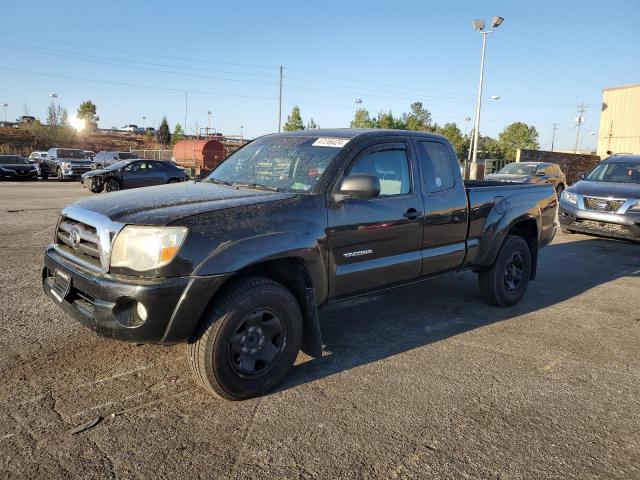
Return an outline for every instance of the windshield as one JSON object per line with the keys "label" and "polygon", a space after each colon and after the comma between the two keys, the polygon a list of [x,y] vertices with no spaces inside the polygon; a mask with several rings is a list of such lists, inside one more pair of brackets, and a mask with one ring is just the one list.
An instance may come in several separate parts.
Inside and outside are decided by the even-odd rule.
{"label": "windshield", "polygon": [[207,178],[208,181],[219,181],[235,185],[256,185],[283,192],[310,193],[316,185],[322,175],[348,139],[341,139],[310,137],[265,137],[254,141],[233,154],[213,171]]}
{"label": "windshield", "polygon": [[586,176],[586,180],[592,181],[626,183],[640,183],[640,162],[604,162],[596,167]]}
{"label": "windshield", "polygon": [[4,156],[0,156],[0,164],[7,164],[11,165],[24,164],[28,164],[29,162],[24,157],[16,155],[2,155]]}
{"label": "windshield", "polygon": [[64,149],[58,149],[57,154],[58,158],[79,159],[86,159],[86,155],[80,150]]}
{"label": "windshield", "polygon": [[521,164],[517,162],[509,164],[502,168],[498,173],[501,174],[532,175],[535,173],[536,165]]}
{"label": "windshield", "polygon": [[128,165],[130,163],[132,163],[128,160],[124,160],[117,162],[110,165],[104,168],[106,170],[117,170]]}

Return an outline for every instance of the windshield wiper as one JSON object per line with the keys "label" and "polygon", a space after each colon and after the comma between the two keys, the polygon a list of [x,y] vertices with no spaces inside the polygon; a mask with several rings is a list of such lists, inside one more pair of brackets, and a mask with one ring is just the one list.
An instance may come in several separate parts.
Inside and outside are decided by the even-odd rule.
{"label": "windshield wiper", "polygon": [[218,184],[229,186],[234,186],[232,183],[222,180],[214,178],[209,178],[205,180],[202,181],[204,182]]}
{"label": "windshield wiper", "polygon": [[231,185],[235,187],[243,187],[256,189],[260,190],[264,190],[276,192],[279,192],[279,188],[261,184],[255,183],[251,183],[233,182]]}

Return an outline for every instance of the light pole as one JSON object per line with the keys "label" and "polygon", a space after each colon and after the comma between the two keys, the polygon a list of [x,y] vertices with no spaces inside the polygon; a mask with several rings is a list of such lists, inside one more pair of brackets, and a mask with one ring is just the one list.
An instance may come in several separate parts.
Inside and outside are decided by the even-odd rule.
{"label": "light pole", "polygon": [[241,144],[245,143],[243,141],[243,128],[244,128],[241,124],[240,128],[241,132]]}
{"label": "light pole", "polygon": [[211,117],[212,113],[211,111],[207,111],[208,118],[208,122],[207,135],[210,135],[211,125]]}
{"label": "light pole", "polygon": [[363,100],[359,98],[356,98],[354,102],[356,105],[356,111],[361,108],[360,106],[363,102]]}
{"label": "light pole", "polygon": [[142,116],[142,128],[145,128],[146,118],[146,116]]}
{"label": "light pole", "polygon": [[54,125],[58,125],[58,118],[55,103],[55,99],[59,96],[55,93],[51,92],[50,91],[49,96],[50,98],[51,96],[53,109],[52,110],[53,115]]}
{"label": "light pole", "polygon": [[4,119],[5,125],[6,127],[7,117],[7,109],[8,105],[7,103],[3,103],[2,105],[4,109]]}
{"label": "light pole", "polygon": [[504,20],[503,17],[495,16],[492,21],[492,29],[488,31],[484,31],[486,23],[484,20],[474,20],[472,24],[475,30],[482,34],[482,49],[480,71],[480,76],[478,90],[475,119],[473,137],[473,150],[470,167],[469,176],[472,179],[476,179],[478,175],[477,155],[478,149],[479,132],[482,94],[485,56],[487,34],[494,32],[496,28],[502,24]]}

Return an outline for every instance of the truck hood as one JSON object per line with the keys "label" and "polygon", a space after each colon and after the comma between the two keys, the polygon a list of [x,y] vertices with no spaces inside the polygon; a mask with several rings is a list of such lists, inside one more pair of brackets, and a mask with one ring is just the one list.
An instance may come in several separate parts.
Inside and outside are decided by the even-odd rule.
{"label": "truck hood", "polygon": [[589,181],[583,180],[570,187],[568,190],[576,193],[582,195],[609,198],[607,197],[623,199],[633,198],[640,199],[640,184],[626,183],[607,182]]}
{"label": "truck hood", "polygon": [[485,180],[498,181],[506,182],[510,182],[527,183],[531,178],[530,176],[517,174],[500,174],[496,173],[496,174],[485,175]]}
{"label": "truck hood", "polygon": [[208,212],[246,205],[277,201],[293,197],[293,194],[257,190],[246,188],[238,188],[204,182],[191,182],[186,182],[107,193],[78,201],[74,205],[106,216],[115,222],[148,225],[166,225],[181,218]]}

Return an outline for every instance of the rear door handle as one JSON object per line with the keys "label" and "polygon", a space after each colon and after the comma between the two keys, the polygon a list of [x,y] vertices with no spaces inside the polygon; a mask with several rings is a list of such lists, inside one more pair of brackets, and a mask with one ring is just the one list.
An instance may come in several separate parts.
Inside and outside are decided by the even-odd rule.
{"label": "rear door handle", "polygon": [[412,221],[417,219],[421,215],[419,211],[414,208],[409,208],[402,216]]}

